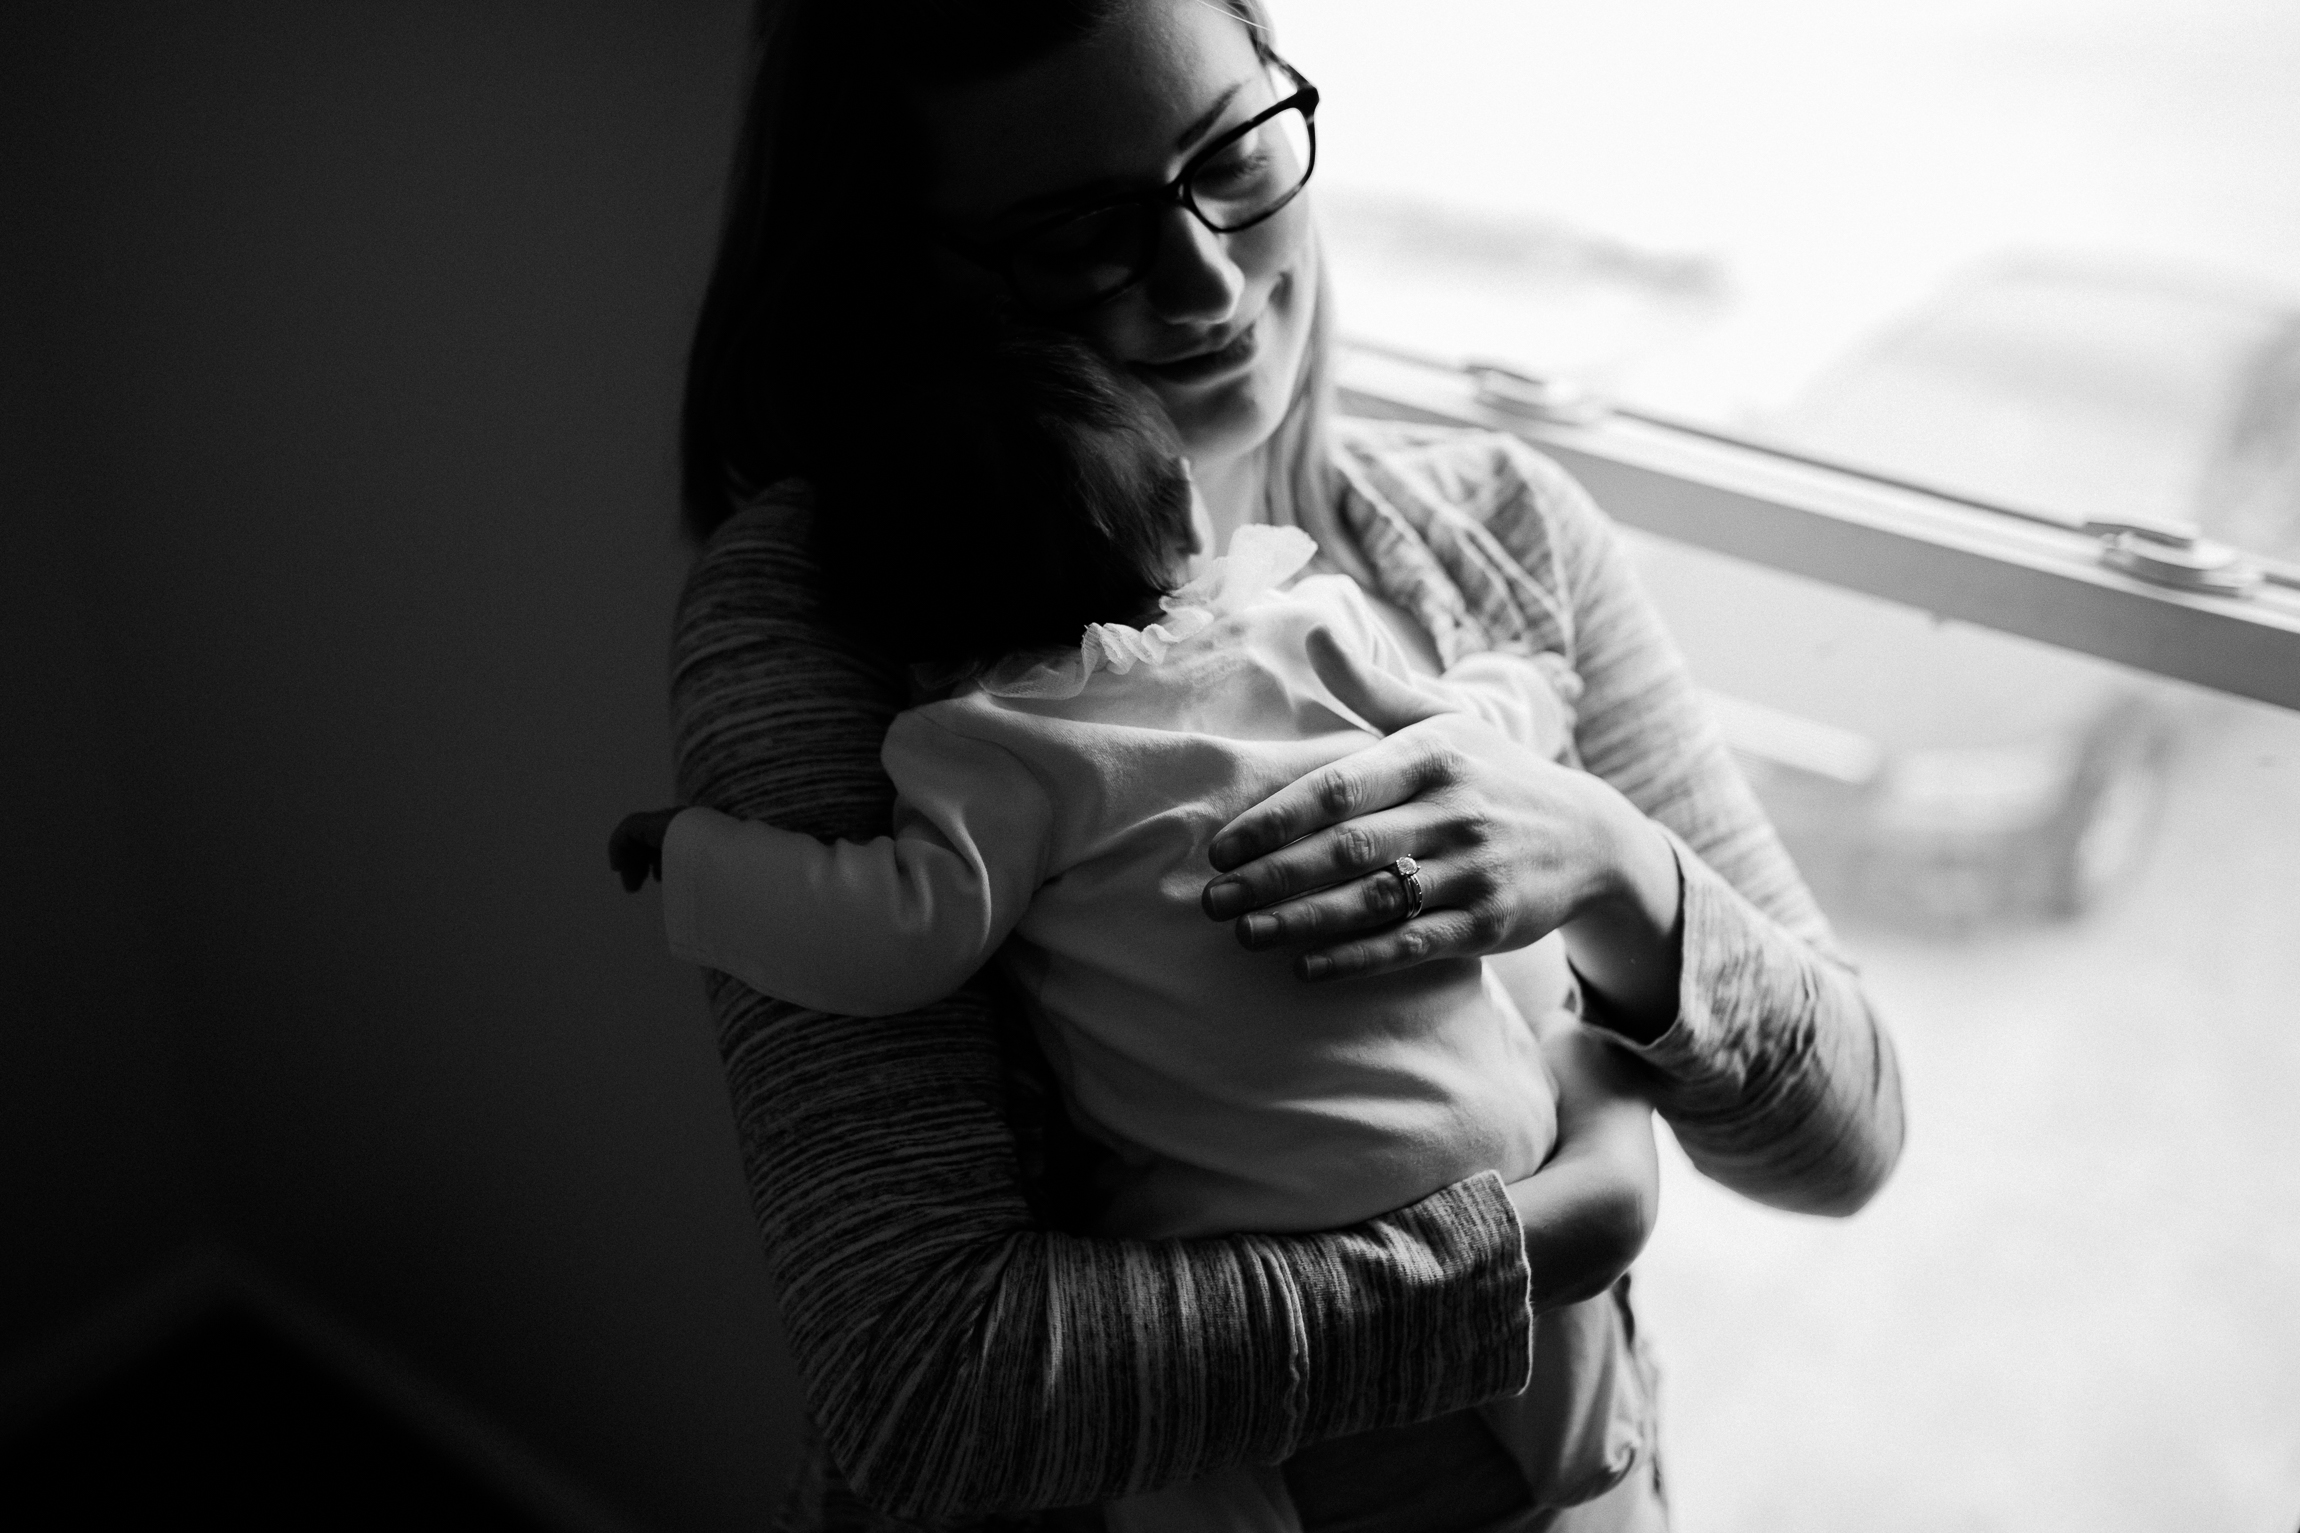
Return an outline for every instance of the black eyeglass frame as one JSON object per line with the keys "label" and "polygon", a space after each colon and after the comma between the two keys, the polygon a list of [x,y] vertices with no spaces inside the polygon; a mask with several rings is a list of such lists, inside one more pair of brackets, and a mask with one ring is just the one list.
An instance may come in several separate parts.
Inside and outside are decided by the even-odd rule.
{"label": "black eyeglass frame", "polygon": [[[1164,221],[1155,215],[1172,205],[1182,207],[1211,232],[1231,235],[1260,225],[1288,206],[1308,186],[1318,158],[1315,116],[1321,93],[1295,67],[1272,54],[1265,61],[1284,71],[1298,87],[1293,93],[1196,150],[1173,178],[1160,186],[1062,209],[1020,231],[993,242],[970,241],[949,230],[938,231],[941,240],[962,255],[999,276],[1018,300],[1026,303],[1012,270],[1019,252],[1026,244],[1066,224],[1129,206],[1143,206],[1153,215],[1144,220],[1142,243],[1126,280],[1104,293],[1053,309],[1030,305],[1037,312],[1050,315],[1079,313],[1111,301],[1140,284],[1155,265]],[[1215,157],[1268,122],[1296,108],[1302,112],[1309,150],[1299,182],[1276,202],[1240,223],[1220,226],[1197,205],[1189,183]]]}

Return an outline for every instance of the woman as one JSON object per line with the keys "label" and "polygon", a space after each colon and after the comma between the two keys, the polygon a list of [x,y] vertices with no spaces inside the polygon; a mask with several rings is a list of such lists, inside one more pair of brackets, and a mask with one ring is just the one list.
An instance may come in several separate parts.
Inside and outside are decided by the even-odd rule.
{"label": "woman", "polygon": [[[846,0],[784,0],[769,16],[723,244],[695,341],[685,421],[689,529],[708,541],[682,603],[673,673],[682,798],[832,837],[882,831],[889,794],[875,752],[904,687],[836,624],[807,556],[810,538],[835,535],[842,466],[876,456],[869,494],[902,480],[933,496],[940,345],[951,319],[1013,304],[1069,327],[1150,384],[1185,442],[1217,536],[1248,520],[1302,524],[1432,668],[1502,643],[1565,656],[1579,681],[1578,771],[1543,762],[1373,676],[1348,681],[1389,739],[1249,810],[1216,844],[1205,909],[1251,945],[1295,947],[1305,983],[1331,983],[1440,955],[1563,952],[1571,971],[1513,958],[1521,984],[1566,984],[1586,1016],[1643,1060],[1647,1088],[1697,1165],[1774,1205],[1846,1213],[1882,1184],[1901,1140],[1894,1059],[1817,913],[1720,747],[1594,509],[1554,467],[1500,438],[1329,429],[1324,288],[1306,196],[1233,207],[1220,179],[1259,132],[1299,135],[1307,179],[1314,92],[1280,63],[1255,0],[1015,0],[863,7]],[[1091,1506],[1237,1464],[1281,1462],[1305,1527],[1659,1527],[1648,1392],[1629,1346],[1626,1304],[1603,1294],[1644,1233],[1625,1232],[1610,1257],[1521,1222],[1488,1177],[1343,1232],[1137,1245],[1063,1233],[1084,1156],[1045,1107],[1009,1005],[984,992],[870,1024],[794,1010],[715,978],[712,988],[752,1185],[820,1444],[790,1509],[795,1527],[1092,1523]],[[1515,1475],[1471,1408],[1515,1391],[1569,1346],[1536,1343],[1537,1325],[1597,1337],[1620,1366],[1562,1385],[1561,1430],[1596,1435],[1618,1487],[1585,1506]],[[1392,860],[1419,858],[1428,910],[1406,922]]]}

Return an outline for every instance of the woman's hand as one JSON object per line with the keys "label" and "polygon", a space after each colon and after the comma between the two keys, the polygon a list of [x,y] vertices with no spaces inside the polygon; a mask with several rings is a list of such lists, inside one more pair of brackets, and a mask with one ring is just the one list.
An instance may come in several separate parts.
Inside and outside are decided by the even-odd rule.
{"label": "woman's hand", "polygon": [[1534,1309],[1538,1311],[1591,1298],[1609,1288],[1630,1266],[1651,1235],[1659,1209],[1658,1164],[1650,1110],[1637,1087],[1631,1062],[1585,1027],[1567,1022],[1544,1030],[1543,1052],[1558,1082],[1557,1147],[1538,1173],[1507,1188],[1524,1230]]}
{"label": "woman's hand", "polygon": [[628,814],[618,825],[610,838],[610,863],[628,893],[638,891],[650,876],[660,880],[662,847],[670,823],[684,805],[665,809]]}
{"label": "woman's hand", "polygon": [[[1681,892],[1674,851],[1658,829],[1602,779],[1536,756],[1438,699],[1356,663],[1321,630],[1308,641],[1312,664],[1337,697],[1387,737],[1299,780],[1236,818],[1215,837],[1210,854],[1221,875],[1207,885],[1201,904],[1211,919],[1236,921],[1239,940],[1249,948],[1302,947],[1296,972],[1312,981],[1381,973],[1441,957],[1479,956],[1524,946],[1562,927],[1571,959],[1595,1001],[1590,1018],[1635,1039],[1656,1038],[1676,1017]],[[1407,854],[1419,862],[1426,903],[1422,916],[1403,922],[1404,892],[1388,865]]]}

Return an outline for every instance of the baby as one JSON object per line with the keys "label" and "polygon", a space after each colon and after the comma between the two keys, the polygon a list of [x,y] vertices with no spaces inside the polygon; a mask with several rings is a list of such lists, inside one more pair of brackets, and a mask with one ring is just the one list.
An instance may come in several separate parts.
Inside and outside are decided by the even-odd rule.
{"label": "baby", "polygon": [[[988,566],[952,567],[953,532],[980,519],[951,513],[917,550],[900,534],[818,539],[831,588],[845,592],[853,624],[933,672],[936,694],[895,718],[881,756],[897,793],[892,836],[832,843],[699,807],[631,817],[616,840],[627,885],[659,870],[671,950],[789,1002],[861,1018],[897,1014],[942,998],[995,958],[1016,981],[1075,1123],[1113,1153],[1100,1229],[1135,1238],[1342,1228],[1486,1171],[1514,1183],[1540,1170],[1556,1139],[1558,1089],[1536,1032],[1486,962],[1454,958],[1333,985],[1304,984],[1282,953],[1248,951],[1202,911],[1210,842],[1230,820],[1278,790],[1377,738],[1327,682],[1338,661],[1413,684],[1551,759],[1565,751],[1571,722],[1546,666],[1520,654],[1478,654],[1434,679],[1417,672],[1380,614],[1347,575],[1306,573],[1316,546],[1297,528],[1243,526],[1222,558],[1200,559],[1205,518],[1158,407],[1080,344],[1049,336],[1001,345],[987,373],[992,447],[983,477],[1004,499],[981,543],[1033,554],[1028,581]],[[1113,1527],[1292,1526],[1275,1471],[1247,1469],[1117,1504]],[[909,597],[941,584],[977,588],[978,608],[945,599],[925,623]],[[1398,877],[1412,918],[1419,882],[1402,864]],[[1504,1413],[1491,1418],[1506,1444],[1526,1433]]]}

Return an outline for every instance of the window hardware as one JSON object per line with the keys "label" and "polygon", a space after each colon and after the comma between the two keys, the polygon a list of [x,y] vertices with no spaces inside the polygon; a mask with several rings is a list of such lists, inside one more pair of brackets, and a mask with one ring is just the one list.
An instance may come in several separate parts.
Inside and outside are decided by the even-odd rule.
{"label": "window hardware", "polygon": [[1593,390],[1530,374],[1353,340],[1343,346],[1336,382],[1344,411],[1360,415],[1505,430],[1541,449],[1578,478],[1617,521],[1650,533],[1947,617],[2088,653],[2104,660],[2288,708],[2300,708],[2300,564],[2227,548],[2184,524],[2147,518],[2095,517],[1987,501],[1943,487],[1880,475],[1604,400]]}
{"label": "window hardware", "polygon": [[2238,550],[2191,533],[2183,535],[2129,526],[2115,526],[2087,521],[2084,530],[2107,537],[2100,555],[2104,565],[2139,579],[2182,590],[2235,597],[2251,596],[2263,582],[2262,570]]}
{"label": "window hardware", "polygon": [[1567,376],[1534,373],[1486,359],[1451,363],[1396,347],[1354,340],[1351,347],[1415,366],[1451,371],[1469,380],[1477,404],[1517,419],[1553,425],[1586,426],[1615,416],[1725,443],[1745,451],[1859,477],[1996,514],[2079,532],[2098,540],[2100,563],[2123,574],[2163,587],[2199,594],[2238,598],[2253,596],[2265,582],[2300,590],[2300,569],[2277,564],[2207,538],[2191,524],[2135,517],[2082,518],[1981,499],[1852,464],[1810,456],[1793,449],[1616,406],[1594,388]]}
{"label": "window hardware", "polygon": [[1499,363],[1472,360],[1463,364],[1462,371],[1471,379],[1478,402],[1508,414],[1557,424],[1574,425],[1593,423],[1611,413],[1611,404],[1594,390],[1572,378],[1528,373]]}

